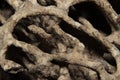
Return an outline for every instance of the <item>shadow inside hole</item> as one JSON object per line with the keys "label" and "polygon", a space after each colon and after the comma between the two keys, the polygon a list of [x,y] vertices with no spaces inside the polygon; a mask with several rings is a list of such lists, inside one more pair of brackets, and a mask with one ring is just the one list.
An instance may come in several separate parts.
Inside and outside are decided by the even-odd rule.
{"label": "shadow inside hole", "polygon": [[38,80],[39,77],[39,80],[57,80],[57,78],[54,78],[50,76],[48,77],[44,77],[44,75],[40,73],[37,72],[37,70],[35,74],[33,70],[33,72],[27,72],[29,71],[25,72],[27,71],[22,71],[15,74],[11,73],[9,73],[10,77],[10,80]]}
{"label": "shadow inside hole", "polygon": [[38,46],[38,48],[47,53],[51,54],[52,52],[55,48],[54,46],[44,40],[42,41],[41,42]]}
{"label": "shadow inside hole", "polygon": [[[33,40],[33,41],[36,41],[36,38],[30,32],[27,27],[35,22],[33,22],[30,17],[29,18],[24,18],[20,20],[15,27],[12,33],[14,38],[18,39],[18,40],[23,41],[28,43],[33,43],[31,42]],[[31,39],[31,36],[32,36],[32,39]],[[30,19],[29,18],[30,18]]]}
{"label": "shadow inside hole", "polygon": [[37,0],[37,1],[40,5],[45,6],[55,5],[56,7],[56,4],[55,0]]}
{"label": "shadow inside hole", "polygon": [[0,27],[3,25],[0,21]]}
{"label": "shadow inside hole", "polygon": [[[81,31],[80,31],[74,28],[70,25],[63,21],[59,24],[63,31],[68,32],[66,33],[70,34],[80,40],[85,46],[89,51],[94,51],[94,53],[93,54],[100,57],[103,57],[104,53],[108,53],[107,48],[100,42],[87,34],[85,32]],[[115,60],[111,55],[112,61],[110,60],[111,61],[106,61],[109,63],[114,66],[116,66],[116,64]],[[97,54],[94,54],[95,53]]]}
{"label": "shadow inside hole", "polygon": [[[36,16],[29,16],[28,18],[24,18],[20,20],[14,29],[12,34],[14,38],[18,39],[16,40],[24,41],[25,42],[36,46],[41,50],[47,53],[51,53],[52,51],[55,47],[52,45],[50,45],[52,44],[47,41],[45,41],[47,40],[43,38],[29,30],[28,27],[29,25],[33,25],[40,24],[39,19],[38,22],[36,17],[38,17]],[[38,16],[39,17],[39,14]]]}
{"label": "shadow inside hole", "polygon": [[63,21],[60,23],[60,28],[61,26],[62,30],[70,34],[80,40],[90,51],[93,50],[97,52],[98,54],[99,52],[98,56],[99,55],[103,54],[103,52],[108,52],[105,50],[107,50],[101,43],[92,37],[91,37],[86,33],[82,31],[80,31],[74,28],[70,25]]}
{"label": "shadow inside hole", "polygon": [[87,19],[94,27],[95,28],[104,33],[108,35],[111,33],[111,29],[107,21],[102,13],[102,12],[97,5],[91,2],[83,2],[79,4],[77,4],[75,5],[70,7],[69,12],[69,16],[75,20],[78,21],[79,17],[83,17]]}
{"label": "shadow inside hole", "polygon": [[34,34],[35,38],[36,36],[37,41],[29,44],[32,44],[36,46],[41,50],[44,52],[51,54],[52,52],[55,48],[54,44],[53,46],[52,43],[47,40],[46,39],[41,37],[37,34]]}
{"label": "shadow inside hole", "polygon": [[10,77],[10,80],[36,80],[36,79],[33,75],[28,72],[24,71],[21,71],[15,74],[13,73],[9,73]]}
{"label": "shadow inside hole", "polygon": [[6,1],[7,0],[0,0],[0,14],[6,18],[7,19],[12,15],[16,12],[15,11],[12,7],[12,6],[9,5]]}
{"label": "shadow inside hole", "polygon": [[[27,36],[19,29],[15,28],[12,34],[13,34],[13,37],[21,41],[23,41],[29,43],[31,42],[31,39]],[[19,25],[19,27],[20,27],[20,26]],[[22,27],[22,29],[23,29],[23,28]]]}
{"label": "shadow inside hole", "polygon": [[4,9],[12,7],[5,1],[7,0],[0,0],[0,9]]}
{"label": "shadow inside hole", "polygon": [[67,67],[69,63],[68,63],[63,60],[59,61],[60,60],[54,60],[54,59],[50,62],[52,63],[60,66],[61,67]]}
{"label": "shadow inside hole", "polygon": [[6,59],[8,59],[16,62],[17,63],[21,64],[23,67],[26,67],[26,63],[33,63],[37,60],[36,59],[32,54],[29,54],[23,51],[22,48],[16,47],[12,45],[10,46],[9,46],[7,51],[6,52]]}
{"label": "shadow inside hole", "polygon": [[4,69],[0,66],[0,80],[10,80],[10,77]]}
{"label": "shadow inside hole", "polygon": [[108,0],[112,6],[115,11],[119,14],[120,14],[120,0]]}
{"label": "shadow inside hole", "polygon": [[104,60],[105,60],[110,64],[114,66],[117,66],[116,62],[113,56],[109,53],[105,53],[103,56]]}
{"label": "shadow inside hole", "polygon": [[12,35],[13,33],[14,38],[19,39],[17,40],[23,41],[29,43],[33,43],[39,41],[37,40],[38,36],[36,37],[28,28],[29,25],[34,25],[43,27],[42,26],[42,24],[45,22],[42,22],[42,18],[41,20],[42,15],[32,15],[34,16],[29,16],[26,18],[22,18],[16,25],[14,29]]}
{"label": "shadow inside hole", "polygon": [[33,45],[36,46],[41,50],[48,53],[51,53],[52,51],[55,47],[52,45],[50,44],[52,43],[50,43],[44,39],[40,37],[36,34],[34,34],[31,32],[32,33],[28,33],[32,35],[32,37],[28,36],[25,35],[22,31],[15,29],[13,33],[13,36],[17,39],[21,41],[24,41],[25,42]]}

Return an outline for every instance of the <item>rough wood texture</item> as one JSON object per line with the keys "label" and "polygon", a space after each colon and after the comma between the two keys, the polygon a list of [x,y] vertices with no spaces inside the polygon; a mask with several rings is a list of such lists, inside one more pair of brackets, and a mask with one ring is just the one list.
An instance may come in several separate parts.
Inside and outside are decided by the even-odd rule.
{"label": "rough wood texture", "polygon": [[[120,80],[120,34],[120,17],[119,12],[116,12],[114,7],[112,4],[112,0],[55,0],[4,0],[0,2],[0,42],[0,80]],[[102,16],[108,25],[101,25],[104,21],[103,22],[101,18]],[[120,0],[115,0],[117,4],[114,5],[120,4]],[[101,24],[98,24],[97,19]],[[93,6],[92,9],[88,7]],[[94,27],[97,25],[99,27]]]}

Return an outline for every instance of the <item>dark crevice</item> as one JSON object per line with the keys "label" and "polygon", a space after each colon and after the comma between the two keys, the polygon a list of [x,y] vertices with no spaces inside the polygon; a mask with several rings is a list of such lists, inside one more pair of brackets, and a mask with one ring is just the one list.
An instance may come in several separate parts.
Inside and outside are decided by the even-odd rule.
{"label": "dark crevice", "polygon": [[62,30],[70,34],[80,40],[86,47],[87,48],[91,51],[91,50],[97,52],[99,56],[100,55],[103,55],[104,52],[107,52],[106,46],[105,48],[102,44],[103,43],[101,43],[97,40],[90,36],[86,33],[82,31],[80,31],[74,28],[70,25],[63,21],[60,23],[60,28],[61,26]]}
{"label": "dark crevice", "polygon": [[[92,55],[93,54],[97,56],[102,57],[103,57],[104,53],[108,53],[107,48],[100,42],[94,38],[90,36],[86,33],[82,31],[78,30],[74,28],[70,25],[63,21],[60,23],[60,28],[61,26],[62,30],[70,34],[80,40],[85,46],[89,51],[93,51]],[[107,58],[104,59],[108,61],[108,63],[109,63],[114,66],[116,66],[116,64],[115,59],[111,56],[110,55],[111,59],[112,60],[107,60]]]}
{"label": "dark crevice", "polygon": [[10,8],[10,5],[5,1],[7,0],[0,0],[0,9],[6,9]]}
{"label": "dark crevice", "polygon": [[[35,42],[31,43],[36,46],[41,50],[45,52],[51,54],[54,49],[55,49],[55,46],[54,45],[52,45],[52,43],[44,38],[40,37],[39,35],[36,34],[33,35],[36,37],[37,40],[36,43]],[[31,32],[32,33],[32,32]],[[35,44],[34,43],[35,43]],[[36,45],[35,44],[36,44]]]}
{"label": "dark crevice", "polygon": [[0,0],[0,14],[2,15],[7,19],[12,15],[16,12],[15,11],[12,7],[12,6],[9,5],[6,1],[7,0]]}
{"label": "dark crevice", "polygon": [[41,80],[57,80],[57,77],[50,77],[52,76],[45,77],[42,73],[38,72],[33,72],[35,71],[30,72],[26,71],[21,71],[17,73],[9,73],[10,77],[10,79],[8,80],[37,80],[39,78]]}
{"label": "dark crevice", "polygon": [[95,4],[91,2],[82,2],[84,3],[77,4],[73,6],[70,7],[69,12],[69,16],[75,20],[78,21],[79,17],[83,17],[89,21],[94,27],[95,28],[99,30],[99,31],[104,33],[108,35],[111,33],[111,29],[106,19],[102,13],[102,11],[100,11],[99,7]]}
{"label": "dark crevice", "polygon": [[10,78],[9,74],[5,71],[4,70],[0,65],[0,80],[10,80]]}
{"label": "dark crevice", "polygon": [[51,54],[53,49],[55,49],[55,47],[49,43],[44,41],[43,42],[41,41],[42,42],[38,45],[38,49],[39,48],[43,51],[48,53]]}
{"label": "dark crevice", "polygon": [[51,63],[58,65],[61,67],[67,67],[69,63],[65,62],[65,61],[53,60],[52,59]]}
{"label": "dark crevice", "polygon": [[57,80],[57,78],[54,78],[50,76],[46,78],[49,80]]}
{"label": "dark crevice", "polygon": [[[14,39],[15,38],[21,41],[23,41],[29,43],[31,42],[31,39],[27,36],[19,29],[16,28],[18,27],[16,27],[13,32]],[[20,26],[19,25],[19,27],[20,27]]]}
{"label": "dark crevice", "polygon": [[117,65],[115,60],[113,56],[109,53],[105,53],[103,56],[104,60],[105,60],[110,64],[116,67]]}
{"label": "dark crevice", "polygon": [[37,1],[40,5],[45,6],[55,5],[56,7],[56,2],[53,0],[37,0]]}
{"label": "dark crevice", "polygon": [[[39,49],[47,53],[51,54],[53,49],[55,49],[55,48],[49,41],[44,38],[43,38],[36,34],[34,34],[35,36],[35,38],[36,36],[38,41],[37,44],[38,42],[37,46]],[[33,43],[33,45],[34,45],[34,44]]]}
{"label": "dark crevice", "polygon": [[22,48],[16,47],[12,45],[10,46],[9,46],[7,51],[6,52],[6,59],[8,59],[16,62],[17,63],[21,64],[24,68],[25,67],[28,66],[25,64],[29,63],[31,63],[35,64],[33,63],[37,60],[36,59],[32,54],[28,54],[28,53],[23,51]]}
{"label": "dark crevice", "polygon": [[36,80],[35,77],[28,72],[24,71],[20,71],[22,72],[15,73],[17,74],[9,73],[10,77],[10,80]]}
{"label": "dark crevice", "polygon": [[109,2],[112,6],[115,11],[119,14],[120,14],[120,0],[108,0]]}
{"label": "dark crevice", "polygon": [[113,43],[120,51],[120,44],[118,44],[114,42]]}
{"label": "dark crevice", "polygon": [[31,33],[27,27],[30,25],[34,24],[34,20],[33,22],[31,17],[27,17],[29,18],[24,18],[19,21],[15,27],[12,33],[14,37],[15,38],[21,41],[23,41],[27,43],[30,43],[38,41],[37,40],[37,38]]}
{"label": "dark crevice", "polygon": [[[27,27],[20,26],[16,26],[14,29],[12,34],[15,39],[26,42],[27,43],[33,44],[34,43],[38,41],[38,37],[34,35],[34,34],[29,31]],[[25,34],[24,32],[25,30]]]}
{"label": "dark crevice", "polygon": [[[24,41],[25,42],[36,46],[43,51],[47,53],[51,53],[52,51],[55,47],[52,45],[50,45],[52,44],[47,41],[45,41],[47,40],[43,38],[29,30],[28,27],[30,25],[35,25],[39,26],[40,22],[42,25],[41,21],[37,20],[41,17],[38,15],[36,16],[30,16],[26,18],[21,19],[18,23],[14,29],[12,35],[13,33],[14,38],[18,39],[16,40]],[[27,36],[26,34],[27,32]]]}
{"label": "dark crevice", "polygon": [[3,25],[0,21],[0,27]]}

